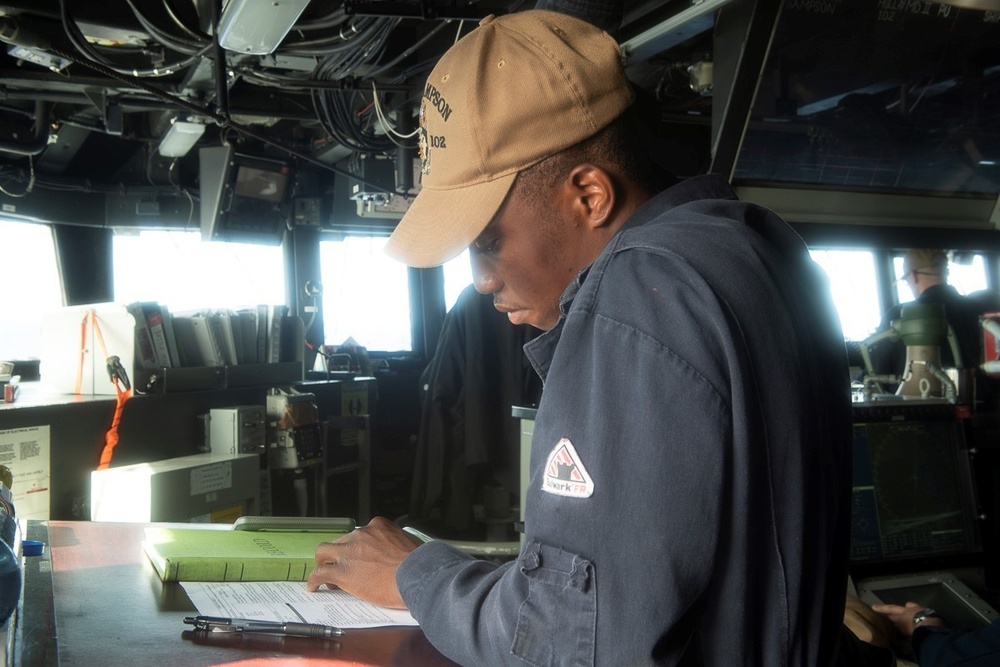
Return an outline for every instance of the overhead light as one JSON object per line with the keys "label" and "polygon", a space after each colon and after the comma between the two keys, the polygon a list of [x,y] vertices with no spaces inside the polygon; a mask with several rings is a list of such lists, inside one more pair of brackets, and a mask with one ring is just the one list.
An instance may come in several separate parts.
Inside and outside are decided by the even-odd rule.
{"label": "overhead light", "polygon": [[308,4],[309,0],[228,0],[223,10],[218,27],[219,43],[224,49],[245,54],[264,55],[272,53],[288,33]]}
{"label": "overhead light", "polygon": [[171,126],[162,139],[158,147],[158,152],[165,157],[181,157],[187,154],[204,132],[205,124],[193,122],[174,120]]}
{"label": "overhead light", "polygon": [[[646,60],[659,53],[696,35],[711,29],[715,21],[710,13],[729,3],[732,0],[703,0],[690,2],[689,6],[646,31],[622,43],[621,50],[627,65]],[[672,7],[679,3],[670,3]]]}
{"label": "overhead light", "polygon": [[1000,0],[930,0],[937,4],[948,5],[960,8],[979,10],[992,12],[996,11],[1000,11]]}
{"label": "overhead light", "polygon": [[689,85],[692,90],[703,96],[711,96],[713,91],[713,63],[710,61],[699,61],[690,65],[687,69],[689,76]]}

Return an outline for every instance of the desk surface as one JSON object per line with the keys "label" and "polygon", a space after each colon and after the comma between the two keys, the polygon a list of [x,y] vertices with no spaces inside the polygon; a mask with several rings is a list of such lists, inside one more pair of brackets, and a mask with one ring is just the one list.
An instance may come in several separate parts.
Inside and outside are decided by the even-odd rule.
{"label": "desk surface", "polygon": [[34,408],[87,403],[103,401],[113,406],[116,400],[115,395],[69,394],[56,392],[40,381],[20,382],[16,400],[11,403],[4,402],[0,393],[0,411],[27,408]]}
{"label": "desk surface", "polygon": [[144,524],[49,521],[28,523],[28,537],[46,541],[46,555],[25,564],[25,595],[18,641],[24,667],[58,666],[71,667],[154,665],[158,667],[205,667],[219,665],[246,667],[324,665],[379,665],[433,667],[454,665],[432,648],[418,628],[386,628],[351,630],[336,640],[250,635],[222,635],[191,631],[182,621],[195,610],[179,584],[161,582],[140,548]]}

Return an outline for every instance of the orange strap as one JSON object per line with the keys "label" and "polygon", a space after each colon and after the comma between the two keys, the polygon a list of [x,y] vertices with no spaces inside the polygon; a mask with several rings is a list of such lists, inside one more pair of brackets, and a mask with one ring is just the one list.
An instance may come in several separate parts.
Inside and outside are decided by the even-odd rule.
{"label": "orange strap", "polygon": [[[116,408],[111,425],[105,436],[105,445],[101,454],[98,470],[107,469],[111,462],[113,451],[119,440],[118,435],[118,429],[124,404],[132,395],[132,390],[123,388],[116,377],[111,377],[110,380],[115,388],[117,396]],[[86,337],[86,323],[88,319],[92,320],[96,339],[100,345],[105,359],[109,358],[108,353],[96,313],[91,309],[84,318],[83,325],[83,343],[81,347],[85,347]],[[81,350],[81,364],[78,373],[78,394],[81,382],[83,350]]]}
{"label": "orange strap", "polygon": [[78,395],[82,393],[82,380],[83,370],[86,352],[87,334],[87,325],[94,312],[93,309],[88,309],[85,313],[81,323],[81,334],[80,353],[77,370],[74,393]]}
{"label": "orange strap", "polygon": [[116,407],[111,426],[107,432],[105,438],[105,445],[102,451],[99,464],[97,469],[102,470],[108,468],[112,459],[113,451],[119,441],[118,434],[118,429],[124,404],[132,394],[132,389],[122,391],[115,382],[115,384],[118,395]]}

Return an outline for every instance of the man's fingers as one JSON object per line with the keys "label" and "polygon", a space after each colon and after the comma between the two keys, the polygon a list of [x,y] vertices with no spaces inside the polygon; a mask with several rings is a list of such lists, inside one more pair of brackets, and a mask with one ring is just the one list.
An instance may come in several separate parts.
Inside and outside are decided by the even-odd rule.
{"label": "man's fingers", "polygon": [[325,584],[332,588],[339,588],[336,582],[338,574],[336,562],[319,562],[314,568],[307,581],[307,590],[313,592],[319,589]]}
{"label": "man's fingers", "polygon": [[393,523],[383,518],[375,518],[366,526],[360,527],[334,542],[320,543],[315,552],[316,565],[307,582],[307,591],[317,591],[324,585],[341,589],[361,599],[385,606],[397,608],[406,608],[395,583],[395,574],[399,564],[418,546],[411,538]]}

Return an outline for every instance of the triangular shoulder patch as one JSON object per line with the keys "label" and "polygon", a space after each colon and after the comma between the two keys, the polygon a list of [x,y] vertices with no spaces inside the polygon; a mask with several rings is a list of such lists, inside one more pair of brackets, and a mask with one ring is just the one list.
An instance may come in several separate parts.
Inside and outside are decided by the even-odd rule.
{"label": "triangular shoulder patch", "polygon": [[591,496],[594,490],[594,483],[583,464],[571,441],[567,438],[561,438],[547,458],[543,477],[542,490],[557,495],[581,498],[586,498]]}

